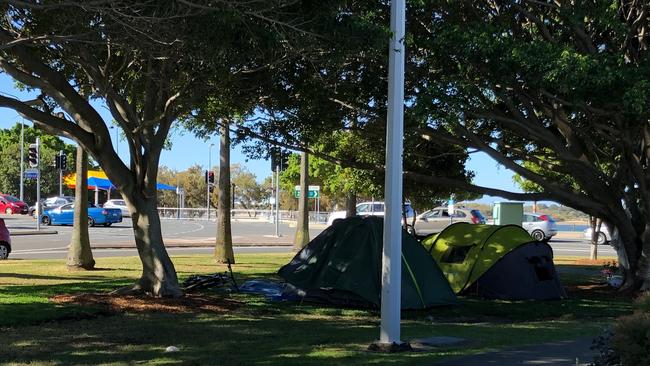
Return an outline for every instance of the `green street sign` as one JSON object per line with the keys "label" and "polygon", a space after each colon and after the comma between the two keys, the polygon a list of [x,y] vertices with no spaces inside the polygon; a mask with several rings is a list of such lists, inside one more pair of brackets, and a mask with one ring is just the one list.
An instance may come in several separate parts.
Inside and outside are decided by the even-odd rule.
{"label": "green street sign", "polygon": [[[315,198],[319,198],[320,196],[320,186],[309,186],[308,189],[308,198],[310,199]],[[295,186],[294,195],[295,198],[300,198],[301,194],[300,195],[301,191],[300,186]]]}

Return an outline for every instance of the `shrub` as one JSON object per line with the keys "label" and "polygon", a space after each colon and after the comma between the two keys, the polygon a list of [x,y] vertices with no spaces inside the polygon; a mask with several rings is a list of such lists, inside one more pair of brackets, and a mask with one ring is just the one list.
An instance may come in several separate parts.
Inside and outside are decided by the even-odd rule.
{"label": "shrub", "polygon": [[638,312],[632,315],[619,318],[618,322],[614,327],[613,336],[611,340],[611,345],[620,358],[621,364],[625,366],[650,365],[650,313]]}
{"label": "shrub", "polygon": [[645,291],[645,292],[635,299],[634,304],[635,311],[650,314],[650,291]]}

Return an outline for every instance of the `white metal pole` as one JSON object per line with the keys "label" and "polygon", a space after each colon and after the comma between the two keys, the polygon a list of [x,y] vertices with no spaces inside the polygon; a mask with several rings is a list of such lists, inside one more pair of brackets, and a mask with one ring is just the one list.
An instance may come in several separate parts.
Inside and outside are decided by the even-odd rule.
{"label": "white metal pole", "polygon": [[40,139],[38,136],[36,139],[37,163],[37,173],[36,196],[36,207],[37,211],[36,230],[39,231],[40,229],[41,216],[40,189],[40,171],[41,171],[40,167],[41,163],[40,148]]}
{"label": "white metal pole", "polygon": [[404,101],[404,74],[405,0],[392,0],[391,5],[391,27],[392,35],[389,46],[388,118],[387,122],[386,151],[385,196],[386,201],[383,237],[384,241],[382,267],[381,318],[380,335],[380,344],[400,344],[401,282],[401,262],[402,230],[401,226],[402,192],[403,115]]}
{"label": "white metal pole", "polygon": [[19,191],[20,200],[24,202],[24,121],[25,120],[21,119],[21,128],[20,151],[20,193]]}
{"label": "white metal pole", "polygon": [[279,175],[280,171],[279,166],[278,164],[276,167],[276,183],[275,212],[275,221],[276,219],[275,226],[275,236],[278,237],[280,236],[279,229],[280,222],[279,207],[279,196],[280,198],[279,189]]}

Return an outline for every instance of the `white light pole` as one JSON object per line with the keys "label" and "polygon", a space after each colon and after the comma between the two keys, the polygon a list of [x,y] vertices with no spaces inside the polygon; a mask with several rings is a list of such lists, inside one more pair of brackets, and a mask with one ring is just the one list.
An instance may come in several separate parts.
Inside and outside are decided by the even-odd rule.
{"label": "white light pole", "polygon": [[400,338],[401,292],[401,263],[402,233],[401,222],[402,200],[402,172],[404,93],[405,25],[405,0],[392,0],[391,5],[391,36],[389,47],[388,117],[387,122],[386,153],[385,196],[386,203],[383,236],[382,281],[381,304],[381,319],[379,347],[398,347],[404,345]]}
{"label": "white light pole", "polygon": [[207,173],[206,180],[206,191],[207,211],[207,218],[209,221],[210,217],[210,184],[209,180],[211,168],[211,150],[214,145],[212,142],[209,146],[209,156]]}

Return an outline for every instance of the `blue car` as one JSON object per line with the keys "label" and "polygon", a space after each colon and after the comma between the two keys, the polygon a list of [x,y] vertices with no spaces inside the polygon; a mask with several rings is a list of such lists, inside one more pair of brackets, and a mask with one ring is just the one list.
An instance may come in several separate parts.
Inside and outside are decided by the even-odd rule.
{"label": "blue car", "polygon": [[[69,203],[53,209],[46,210],[41,216],[41,222],[46,225],[72,225],[74,221],[74,203]],[[122,217],[121,210],[117,209],[93,207],[88,207],[88,226],[103,225],[107,227],[115,223],[122,222]]]}

